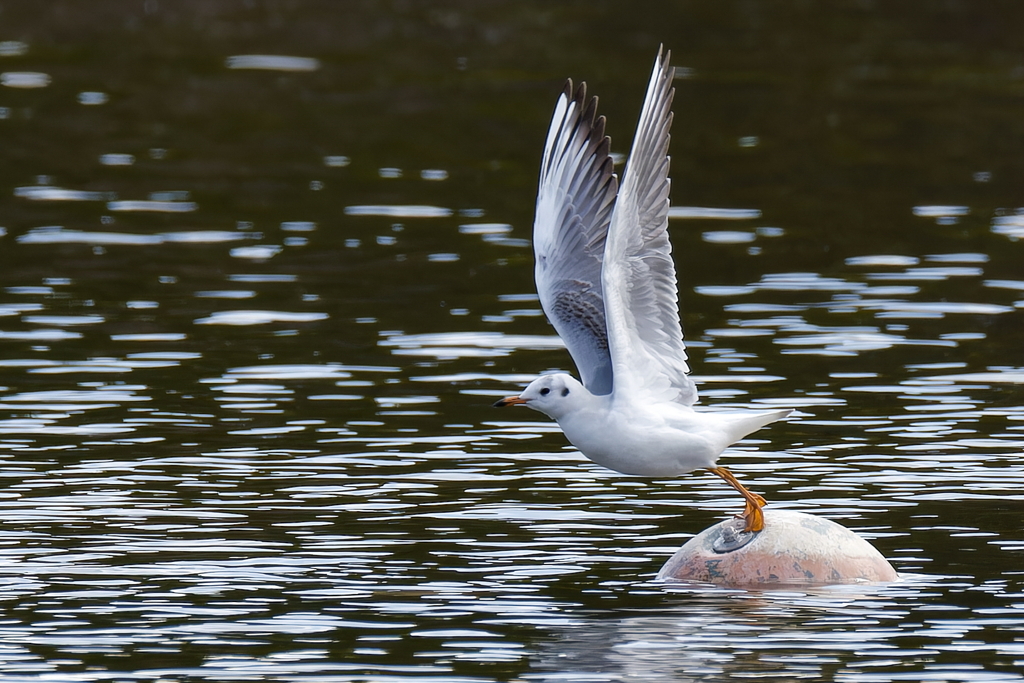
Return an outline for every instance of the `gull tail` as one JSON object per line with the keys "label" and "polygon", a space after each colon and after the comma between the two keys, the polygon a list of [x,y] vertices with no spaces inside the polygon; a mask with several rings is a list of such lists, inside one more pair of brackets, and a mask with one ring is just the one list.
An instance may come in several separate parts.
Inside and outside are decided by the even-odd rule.
{"label": "gull tail", "polygon": [[773,411],[761,412],[727,413],[723,414],[728,441],[728,445],[736,442],[748,435],[771,423],[788,417],[793,411],[788,409]]}

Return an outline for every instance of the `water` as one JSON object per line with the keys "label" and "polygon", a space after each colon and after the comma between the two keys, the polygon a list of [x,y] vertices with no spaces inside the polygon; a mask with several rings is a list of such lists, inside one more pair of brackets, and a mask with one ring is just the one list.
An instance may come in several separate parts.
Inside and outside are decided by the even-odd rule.
{"label": "water", "polygon": [[[0,8],[0,430],[0,676],[9,681],[681,681],[732,678],[839,681],[1017,681],[1024,678],[1024,460],[1022,329],[1020,72],[1017,9],[911,3],[912,12],[883,7],[669,3],[646,15],[606,5],[448,5],[297,3],[175,5],[153,2]],[[655,481],[618,475],[583,460],[539,413],[489,408],[543,370],[572,365],[538,308],[529,242],[537,157],[561,78],[586,79],[601,98],[616,152],[624,154],[658,42],[665,41],[683,68],[677,85],[672,228],[688,347],[705,406],[794,407],[797,416],[739,444],[722,460],[773,505],[833,518],[871,540],[904,576],[896,585],[757,591],[654,584],[656,570],[690,536],[740,509],[740,499],[709,473]]]}

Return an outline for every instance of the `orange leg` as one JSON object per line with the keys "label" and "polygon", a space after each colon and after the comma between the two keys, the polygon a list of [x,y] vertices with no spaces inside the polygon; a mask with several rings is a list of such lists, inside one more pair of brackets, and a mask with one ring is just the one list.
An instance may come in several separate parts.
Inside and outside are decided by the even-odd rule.
{"label": "orange leg", "polygon": [[713,473],[723,479],[743,496],[746,502],[745,509],[741,516],[746,520],[745,531],[750,532],[762,531],[764,524],[764,520],[761,508],[767,503],[763,497],[746,489],[729,470],[723,467],[707,468]]}

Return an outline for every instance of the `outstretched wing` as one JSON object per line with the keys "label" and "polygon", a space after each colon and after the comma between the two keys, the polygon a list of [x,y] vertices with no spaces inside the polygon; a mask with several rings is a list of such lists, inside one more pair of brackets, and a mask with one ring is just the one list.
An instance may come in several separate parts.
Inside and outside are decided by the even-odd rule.
{"label": "outstretched wing", "polygon": [[596,117],[597,97],[586,100],[586,86],[582,82],[574,94],[570,80],[558,100],[546,140],[542,162],[534,228],[535,278],[541,304],[546,315],[567,347],[588,390],[595,394],[606,394],[612,391],[612,366],[609,348],[602,280],[602,263],[608,229],[617,189],[617,182],[609,152],[610,140],[604,134],[604,117]]}
{"label": "outstretched wing", "polygon": [[690,378],[679,318],[676,276],[667,229],[670,190],[668,149],[670,137],[673,69],[669,66],[670,52],[662,58],[660,50],[649,85],[619,194],[612,216],[604,254],[603,279],[610,350],[617,396],[622,392],[692,405],[697,399],[696,387]]}

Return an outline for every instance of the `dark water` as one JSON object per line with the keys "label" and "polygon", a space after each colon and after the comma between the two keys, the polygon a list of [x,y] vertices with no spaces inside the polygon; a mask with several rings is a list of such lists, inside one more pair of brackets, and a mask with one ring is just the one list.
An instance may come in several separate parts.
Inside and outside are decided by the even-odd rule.
{"label": "dark water", "polygon": [[[1018,681],[1024,679],[1024,359],[1024,215],[1024,8],[1012,3],[650,3],[640,12],[609,3],[148,2],[0,3],[0,588],[0,678],[15,681],[676,681],[736,679],[850,681]],[[738,445],[722,460],[778,507],[831,517],[871,540],[905,577],[894,585],[758,592],[653,584],[659,565],[691,535],[739,509],[740,499],[706,472],[658,482],[615,474],[583,460],[540,414],[488,407],[546,368],[572,368],[535,300],[529,241],[536,168],[551,106],[565,76],[586,80],[601,97],[617,153],[626,150],[658,43],[665,42],[683,70],[677,83],[672,234],[680,277],[684,329],[705,405],[795,407],[798,416]]]}

